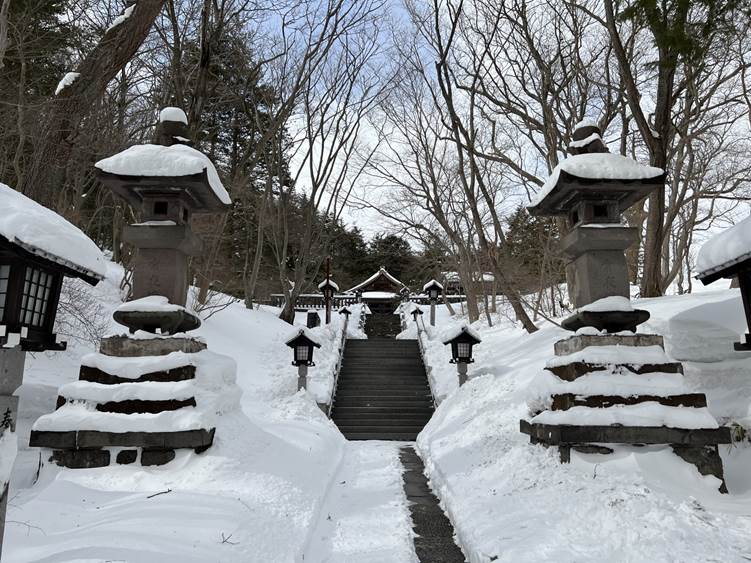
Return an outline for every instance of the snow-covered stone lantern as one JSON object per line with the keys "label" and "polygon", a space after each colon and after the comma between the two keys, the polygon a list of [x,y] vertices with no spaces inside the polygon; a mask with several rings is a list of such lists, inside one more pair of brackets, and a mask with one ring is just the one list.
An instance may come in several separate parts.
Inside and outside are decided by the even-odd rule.
{"label": "snow-covered stone lantern", "polygon": [[[698,273],[697,277],[705,286],[721,278],[737,278],[743,302],[747,326],[751,330],[751,216],[716,235],[703,245],[698,255],[696,266]],[[736,351],[751,351],[751,334],[747,333],[743,342],[733,343]]]}
{"label": "snow-covered stone lantern", "polygon": [[315,365],[313,358],[315,348],[320,348],[321,346],[318,342],[313,339],[309,332],[305,329],[301,327],[285,344],[293,350],[293,360],[292,365],[298,367],[298,390],[306,388],[306,380],[308,371],[308,367]]}
{"label": "snow-covered stone lantern", "polygon": [[42,206],[6,185],[0,183],[0,293],[0,550],[1,554],[9,475],[17,449],[16,428],[18,397],[12,395],[22,383],[26,351],[57,351],[66,349],[66,343],[59,341],[54,332],[54,325],[64,277],[78,278],[94,286],[105,276],[105,260],[99,248],[80,230],[52,211]]}
{"label": "snow-covered stone lantern", "polygon": [[430,313],[430,325],[435,327],[435,310],[436,304],[444,289],[441,283],[433,279],[423,286],[423,291],[428,297],[431,306]]}
{"label": "snow-covered stone lantern", "polygon": [[467,325],[462,326],[451,329],[448,333],[444,334],[442,340],[444,345],[450,345],[452,357],[449,363],[456,364],[460,386],[466,382],[468,364],[474,363],[473,352],[474,345],[479,344],[482,340],[477,332]]}
{"label": "snow-covered stone lantern", "polygon": [[158,144],[135,145],[94,165],[99,179],[118,196],[126,200],[139,214],[141,222],[125,227],[122,238],[137,248],[131,300],[118,308],[113,315],[116,321],[128,327],[133,334],[114,334],[101,339],[99,352],[82,357],[78,381],[60,387],[57,410],[38,418],[31,431],[30,445],[52,450],[49,460],[70,468],[87,468],[138,462],[145,466],[166,464],[175,458],[178,448],[201,453],[213,444],[217,416],[234,405],[233,399],[241,392],[235,383],[236,365],[232,359],[210,352],[204,340],[184,333],[200,327],[200,319],[185,307],[188,284],[188,258],[201,252],[201,243],[191,229],[192,214],[226,212],[231,202],[209,157],[189,145],[187,119],[179,108],[165,108],[160,114],[157,129]]}
{"label": "snow-covered stone lantern", "polygon": [[[663,339],[659,334],[637,334],[637,326],[649,318],[648,312],[634,309],[630,301],[628,271],[624,251],[637,240],[637,230],[621,224],[621,214],[656,189],[663,189],[665,174],[661,169],[643,165],[627,157],[608,153],[597,127],[590,123],[580,123],[575,129],[569,149],[570,156],[557,166],[529,209],[532,215],[567,217],[570,229],[560,243],[567,262],[567,277],[569,294],[577,312],[562,322],[563,327],[576,333],[555,343],[555,357],[550,359],[531,387],[529,419],[520,420],[520,431],[529,435],[532,443],[559,447],[561,462],[570,462],[571,450],[592,454],[608,454],[625,444],[663,446],[697,467],[701,474],[718,477],[720,491],[726,492],[718,444],[731,442],[729,429],[720,426],[708,410],[705,394],[691,392],[682,381],[683,366],[665,355]],[[657,393],[649,383],[650,376],[666,378],[666,385]]]}

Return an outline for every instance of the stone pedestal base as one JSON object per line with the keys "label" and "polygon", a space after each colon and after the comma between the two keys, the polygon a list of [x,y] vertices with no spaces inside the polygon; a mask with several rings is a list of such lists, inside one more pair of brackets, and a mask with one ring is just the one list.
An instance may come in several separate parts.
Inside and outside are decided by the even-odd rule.
{"label": "stone pedestal base", "polygon": [[[191,449],[198,453],[205,452],[213,443],[215,428],[175,431],[163,431],[156,427],[149,431],[132,431],[118,432],[87,430],[46,431],[32,430],[30,446],[49,448],[53,450],[49,461],[70,468],[88,468],[108,466],[113,463],[127,464],[140,462],[144,466],[161,465],[174,460],[176,449]],[[169,369],[142,374],[138,377],[126,377],[92,366],[81,366],[79,380],[106,386],[112,389],[112,400],[97,399],[93,409],[101,413],[136,415],[147,413],[159,413],[197,407],[199,397],[150,400],[117,398],[119,386],[124,384],[129,386],[154,382],[179,382],[194,379],[196,375],[196,366],[189,363]],[[100,348],[102,354],[125,359],[146,356],[163,356],[177,351],[191,354],[206,350],[206,345],[202,341],[188,337],[140,339],[116,336],[103,339]],[[71,400],[81,400],[60,395],[58,399],[58,408],[62,408]],[[84,403],[91,403],[90,399],[83,399]]]}
{"label": "stone pedestal base", "polygon": [[[719,491],[726,493],[722,465],[717,446],[731,442],[730,429],[726,427],[714,428],[676,428],[664,426],[640,426],[627,424],[599,425],[576,424],[573,417],[562,414],[557,416],[539,417],[543,420],[566,420],[564,424],[538,423],[520,420],[520,431],[530,436],[530,442],[559,448],[562,463],[569,463],[571,449],[584,453],[608,454],[614,451],[607,445],[669,445],[678,456],[695,466],[704,475],[713,475],[722,481]],[[588,374],[609,370],[614,382],[620,377],[654,373],[665,374],[682,374],[682,364],[671,362],[658,350],[650,350],[651,361],[666,360],[660,363],[640,364],[613,363],[601,364],[587,363],[588,358],[603,358],[602,354],[586,353],[587,349],[605,346],[619,346],[634,349],[663,346],[662,336],[638,334],[628,335],[605,334],[601,335],[575,335],[555,343],[555,355],[561,358],[578,353],[577,359],[566,363],[555,360],[547,369],[564,382],[574,382]],[[561,392],[551,396],[548,411],[567,411],[572,408],[592,410],[631,406],[649,402],[670,408],[687,408],[704,409],[707,403],[703,393],[656,394],[648,392],[617,395],[580,393],[580,388],[575,392]],[[632,351],[626,356],[635,359],[640,356]]]}
{"label": "stone pedestal base", "polygon": [[638,326],[648,320],[650,315],[647,311],[641,310],[635,310],[633,311],[614,311],[600,312],[580,311],[565,319],[561,324],[562,328],[575,332],[581,328],[588,327],[592,327],[598,330],[610,333],[616,333],[626,331],[636,332]]}

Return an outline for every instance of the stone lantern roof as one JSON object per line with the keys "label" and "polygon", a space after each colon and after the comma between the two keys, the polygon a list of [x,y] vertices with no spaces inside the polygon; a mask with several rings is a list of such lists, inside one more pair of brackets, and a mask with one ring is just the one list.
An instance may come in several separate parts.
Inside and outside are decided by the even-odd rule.
{"label": "stone lantern roof", "polygon": [[617,212],[621,213],[645,197],[658,186],[664,185],[666,175],[662,169],[641,164],[628,157],[609,153],[601,138],[601,132],[597,126],[588,122],[582,122],[576,126],[568,151],[571,155],[557,166],[528,208],[531,215],[540,216],[568,215],[582,200],[600,200],[612,202]]}
{"label": "stone lantern roof", "polygon": [[219,177],[211,160],[203,153],[189,146],[190,140],[187,136],[187,118],[180,108],[166,108],[161,111],[156,135],[159,144],[147,144],[135,145],[113,156],[98,161],[95,165],[99,179],[117,194],[137,209],[143,206],[145,200],[153,199],[178,198],[186,208],[195,213],[225,212],[232,202]]}

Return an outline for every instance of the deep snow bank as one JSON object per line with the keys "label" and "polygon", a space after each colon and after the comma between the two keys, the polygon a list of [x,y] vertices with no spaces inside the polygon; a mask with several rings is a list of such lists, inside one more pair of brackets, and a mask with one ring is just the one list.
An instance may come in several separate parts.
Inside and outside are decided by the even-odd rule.
{"label": "deep snow bank", "polygon": [[[751,449],[749,442],[721,447],[730,495],[719,495],[711,477],[705,478],[665,447],[621,448],[609,457],[574,454],[571,465],[560,465],[556,450],[528,444],[528,437],[519,432],[519,420],[527,415],[531,382],[553,355],[553,343],[568,333],[548,322],[535,335],[507,326],[488,328],[482,321],[474,324],[484,341],[475,348],[476,363],[470,366],[470,382],[459,389],[455,367],[448,364],[449,350],[438,342],[437,334],[453,321],[441,307],[436,330],[427,329],[426,356],[443,401],[417,442],[433,487],[452,520],[460,542],[471,561],[694,561],[698,560],[743,561],[751,556],[748,534],[751,525]],[[741,330],[735,309],[742,311],[739,294],[731,290],[639,301],[637,306],[651,310],[653,317],[643,331],[664,333],[668,354],[713,361],[686,362],[685,387],[707,393],[710,411],[722,424],[732,420],[745,423],[751,401],[751,380],[748,376],[748,362],[731,352],[735,332]]]}
{"label": "deep snow bank", "polygon": [[[28,355],[24,384],[17,393],[21,398],[18,434],[21,451],[13,472],[3,562],[118,560],[137,562],[298,562],[310,544],[310,534],[318,524],[323,498],[341,461],[345,441],[334,425],[325,417],[309,394],[296,392],[297,370],[290,365],[291,351],[283,344],[292,327],[276,318],[277,310],[248,310],[240,303],[234,303],[210,317],[194,334],[206,339],[210,353],[231,356],[237,364],[237,384],[242,391],[239,409],[214,413],[217,428],[214,446],[201,455],[181,451],[173,462],[158,468],[122,466],[85,470],[69,470],[46,465],[34,484],[40,450],[27,448],[29,429],[36,417],[54,410],[58,386],[75,383],[83,356],[96,352],[90,344],[72,341],[66,353]],[[90,290],[97,303],[109,313],[122,302],[118,287],[121,268],[109,263],[107,280]],[[319,329],[326,347],[341,334],[341,324]],[[328,363],[325,352],[320,358],[321,379]],[[113,321],[112,330],[123,332]]]}

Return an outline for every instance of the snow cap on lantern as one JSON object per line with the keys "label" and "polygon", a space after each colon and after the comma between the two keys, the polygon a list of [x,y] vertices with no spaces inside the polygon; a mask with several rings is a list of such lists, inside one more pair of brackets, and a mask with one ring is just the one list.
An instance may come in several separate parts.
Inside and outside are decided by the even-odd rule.
{"label": "snow cap on lantern", "polygon": [[312,336],[306,328],[300,328],[285,343],[288,347],[292,348],[294,356],[292,365],[297,366],[314,366],[313,358],[314,348],[320,348],[321,346]]}
{"label": "snow cap on lantern", "polygon": [[602,141],[600,129],[592,122],[580,122],[575,128],[569,148],[571,155],[556,167],[528,209],[532,216],[566,216],[571,230],[561,241],[561,249],[567,261],[567,278],[570,297],[578,312],[563,322],[563,327],[574,331],[584,326],[590,326],[610,332],[626,330],[636,331],[636,326],[649,318],[648,312],[633,310],[598,310],[585,310],[586,307],[614,296],[628,299],[630,294],[628,269],[624,253],[638,238],[637,229],[621,225],[622,213],[642,200],[654,190],[664,186],[665,174],[661,169],[641,164],[630,158],[610,153]]}

